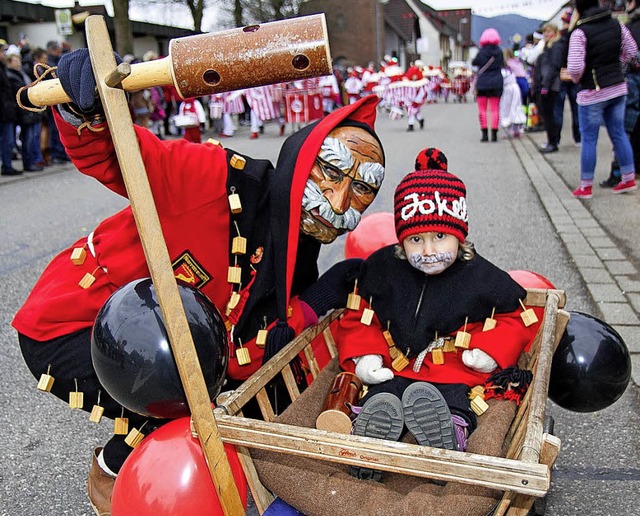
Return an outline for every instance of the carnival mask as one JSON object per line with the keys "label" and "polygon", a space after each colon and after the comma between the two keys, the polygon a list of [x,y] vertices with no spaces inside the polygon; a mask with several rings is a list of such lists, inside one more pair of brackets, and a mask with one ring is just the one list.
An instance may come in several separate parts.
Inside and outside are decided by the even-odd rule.
{"label": "carnival mask", "polygon": [[384,178],[383,152],[378,140],[364,129],[350,126],[343,126],[332,130],[324,141],[307,180],[302,203],[301,231],[323,243],[330,243],[340,235],[355,228],[361,219],[362,214],[375,198]]}

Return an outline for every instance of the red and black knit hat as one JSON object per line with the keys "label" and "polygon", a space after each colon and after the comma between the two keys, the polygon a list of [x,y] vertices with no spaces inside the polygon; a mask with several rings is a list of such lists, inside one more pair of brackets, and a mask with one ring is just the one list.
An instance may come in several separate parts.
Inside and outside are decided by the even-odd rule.
{"label": "red and black knit hat", "polygon": [[468,233],[468,219],[466,199],[466,188],[462,180],[447,171],[448,165],[446,156],[439,149],[429,148],[418,153],[415,164],[416,170],[406,175],[396,188],[394,198],[394,209],[396,233],[401,244],[406,237],[421,232],[440,232],[454,235],[463,243]]}

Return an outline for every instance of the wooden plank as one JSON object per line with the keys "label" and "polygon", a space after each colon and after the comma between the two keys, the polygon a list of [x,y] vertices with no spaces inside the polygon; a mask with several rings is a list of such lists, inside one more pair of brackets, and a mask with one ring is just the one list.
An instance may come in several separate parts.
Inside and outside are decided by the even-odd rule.
{"label": "wooden plank", "polygon": [[170,343],[199,439],[224,513],[234,515],[245,514],[211,409],[211,403],[195,349],[166,246],[148,179],[137,141],[124,91],[106,86],[104,79],[117,68],[104,17],[91,15],[86,22],[86,34],[90,57],[99,93],[105,112],[140,238],[162,313]]}
{"label": "wooden plank", "polygon": [[551,365],[555,348],[556,326],[558,309],[557,308],[560,297],[555,292],[550,290],[545,311],[542,342],[535,371],[535,380],[530,387],[533,391],[531,397],[528,421],[520,458],[527,462],[538,462],[540,458],[540,451],[542,444],[542,440],[545,410],[548,393]]}
{"label": "wooden plank", "polygon": [[320,371],[319,367],[312,349],[311,343],[310,345],[304,348],[303,351],[306,358],[312,375],[314,379],[317,377]]}
{"label": "wooden plank", "polygon": [[541,496],[547,493],[550,485],[549,468],[545,465],[525,463],[521,461],[414,445],[313,429],[247,419],[239,417],[217,414],[216,417],[223,441],[238,445],[351,465],[356,465],[432,479],[478,485],[500,490],[510,490],[528,495]]}
{"label": "wooden plank", "polygon": [[328,351],[332,359],[338,356],[337,347],[334,340],[333,335],[329,326],[322,332],[325,342]]}
{"label": "wooden plank", "polygon": [[266,389],[262,388],[256,395],[256,399],[257,401],[263,417],[265,420],[270,422],[275,420],[275,414],[267,393]]}
{"label": "wooden plank", "polygon": [[254,501],[259,514],[263,514],[268,507],[274,500],[274,496],[265,488],[261,482],[249,451],[246,447],[240,446],[236,446],[237,452]]}
{"label": "wooden plank", "polygon": [[284,381],[292,402],[296,400],[300,395],[300,393],[293,373],[290,364],[288,364],[282,369],[282,374]]}

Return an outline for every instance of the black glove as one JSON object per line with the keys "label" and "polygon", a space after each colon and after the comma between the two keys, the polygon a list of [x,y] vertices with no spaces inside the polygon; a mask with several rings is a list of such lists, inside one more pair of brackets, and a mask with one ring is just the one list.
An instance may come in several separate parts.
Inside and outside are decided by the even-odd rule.
{"label": "black glove", "polygon": [[299,297],[312,308],[318,317],[322,316],[331,309],[343,308],[346,305],[348,294],[352,292],[354,283],[360,272],[360,268],[363,260],[359,258],[353,258],[339,262],[326,271],[316,282],[305,290]]}
{"label": "black glove", "polygon": [[[63,55],[58,63],[57,74],[64,91],[71,99],[77,110],[83,114],[88,116],[103,112],[99,96],[96,90],[96,83],[89,55],[89,51],[85,47]],[[122,59],[114,52],[115,59],[118,64],[122,63]]]}

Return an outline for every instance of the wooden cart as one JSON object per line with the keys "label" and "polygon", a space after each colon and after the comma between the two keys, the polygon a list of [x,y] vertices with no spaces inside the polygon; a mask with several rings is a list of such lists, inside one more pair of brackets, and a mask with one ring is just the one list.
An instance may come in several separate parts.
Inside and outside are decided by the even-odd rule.
{"label": "wooden cart", "polygon": [[[564,292],[559,290],[529,289],[525,305],[544,307],[544,318],[534,342],[521,357],[519,366],[533,371],[533,380],[509,428],[505,442],[506,457],[498,457],[446,450],[292,426],[274,422],[276,415],[266,390],[266,385],[280,375],[294,404],[300,395],[290,363],[301,353],[305,358],[314,379],[321,372],[314,350],[322,333],[324,344],[332,357],[337,355],[330,324],[341,315],[341,311],[332,312],[316,326],[307,329],[232,393],[221,400],[214,412],[222,440],[236,445],[243,460],[246,476],[257,507],[262,514],[274,497],[261,483],[247,448],[255,448],[332,462],[366,467],[441,481],[483,486],[504,492],[493,512],[497,515],[514,515],[527,514],[537,498],[545,496],[550,488],[551,470],[559,451],[560,440],[545,431],[545,408],[553,353],[569,319],[569,314],[561,309],[565,302]],[[255,397],[264,421],[242,417],[243,407]]]}

